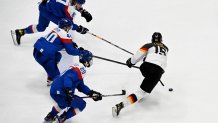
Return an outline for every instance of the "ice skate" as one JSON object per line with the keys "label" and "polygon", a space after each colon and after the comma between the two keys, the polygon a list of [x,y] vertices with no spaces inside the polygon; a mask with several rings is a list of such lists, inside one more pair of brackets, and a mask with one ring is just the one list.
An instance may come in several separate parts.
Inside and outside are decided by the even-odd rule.
{"label": "ice skate", "polygon": [[117,117],[119,114],[122,108],[124,108],[124,106],[123,102],[120,103],[115,105],[115,107],[112,107],[112,113],[113,117]]}
{"label": "ice skate", "polygon": [[44,118],[44,122],[42,123],[52,123],[56,121],[56,116],[52,116],[49,112],[48,115]]}
{"label": "ice skate", "polygon": [[66,113],[68,112],[64,111],[63,114],[61,114],[58,118],[57,116],[58,122],[59,123],[64,123],[64,122],[66,119]]}
{"label": "ice skate", "polygon": [[47,86],[50,86],[51,85],[53,81],[51,77],[47,77]]}
{"label": "ice skate", "polygon": [[20,41],[22,36],[25,34],[24,29],[17,29],[14,31],[11,30],[11,35],[15,46],[16,45],[20,45]]}

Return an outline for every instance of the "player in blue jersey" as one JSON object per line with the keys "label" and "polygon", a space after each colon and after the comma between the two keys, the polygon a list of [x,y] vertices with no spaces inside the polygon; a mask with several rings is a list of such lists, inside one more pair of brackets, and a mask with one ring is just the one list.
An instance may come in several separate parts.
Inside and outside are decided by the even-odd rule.
{"label": "player in blue jersey", "polygon": [[30,34],[38,32],[43,32],[48,26],[50,22],[51,21],[56,24],[63,18],[67,18],[71,20],[73,24],[72,29],[72,30],[76,30],[78,32],[82,34],[86,34],[88,30],[88,29],[80,25],[79,27],[77,24],[73,23],[73,19],[77,11],[81,13],[81,16],[85,18],[87,22],[90,22],[92,19],[92,17],[90,13],[84,9],[83,8],[82,6],[85,2],[85,0],[42,0],[42,1],[39,5],[39,15],[38,24],[34,24],[27,27],[23,29],[17,29],[13,32],[12,37],[13,35],[14,42],[16,45],[20,45],[20,41],[21,37],[25,34]]}
{"label": "player in blue jersey", "polygon": [[[92,55],[90,52],[87,54],[83,56],[85,57],[80,57],[80,62],[83,64],[74,64],[60,76],[55,79],[51,86],[50,90],[50,94],[53,99],[57,104],[52,107],[52,109],[44,119],[46,123],[50,123],[56,120],[57,119],[57,115],[61,115],[58,117],[59,123],[63,123],[65,121],[69,120],[80,112],[83,111],[86,106],[86,102],[80,97],[74,94],[76,88],[78,91],[83,93],[92,97],[94,101],[98,101],[102,99],[102,94],[98,92],[92,90],[86,85],[84,83],[83,79],[86,73],[86,71],[85,67],[90,67],[92,64]],[[67,111],[62,111],[64,109]]]}
{"label": "player in blue jersey", "polygon": [[72,39],[71,35],[67,32],[71,29],[72,25],[72,22],[68,19],[63,18],[61,21],[59,21],[58,27],[52,30],[49,34],[44,37],[42,37],[35,42],[34,47],[33,55],[36,61],[44,68],[47,73],[48,77],[47,84],[49,86],[54,78],[58,75],[60,75],[60,73],[57,65],[61,59],[61,53],[58,51],[62,51],[60,50],[65,49],[68,54],[71,55],[79,56],[83,57],[83,55],[87,54],[89,51],[82,48],[79,48],[78,50],[76,43],[73,42]]}

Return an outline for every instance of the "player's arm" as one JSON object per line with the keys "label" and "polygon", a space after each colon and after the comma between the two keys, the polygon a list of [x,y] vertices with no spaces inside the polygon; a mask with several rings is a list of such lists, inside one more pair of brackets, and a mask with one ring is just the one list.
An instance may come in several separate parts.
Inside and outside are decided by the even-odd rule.
{"label": "player's arm", "polygon": [[72,79],[76,77],[75,76],[74,74],[69,74],[65,76],[64,79],[64,84],[63,82],[64,88],[72,88],[72,81],[75,81]]}
{"label": "player's arm", "polygon": [[99,92],[92,90],[90,90],[88,86],[85,85],[83,81],[78,85],[77,89],[79,90],[79,91],[84,93],[85,94],[90,96],[90,98],[91,96],[93,100],[96,101],[102,100],[102,94]]}
{"label": "player's arm", "polygon": [[90,88],[84,84],[83,80],[81,80],[81,81],[77,88],[78,90],[79,91],[87,95],[91,92]]}
{"label": "player's arm", "polygon": [[127,66],[131,68],[133,65],[140,61],[143,57],[147,55],[148,49],[152,46],[149,42],[149,44],[146,44],[139,49],[133,56],[126,61]]}
{"label": "player's arm", "polygon": [[72,42],[70,43],[64,43],[64,48],[65,48],[67,53],[71,55],[81,55],[81,50],[78,49],[74,47],[73,43]]}

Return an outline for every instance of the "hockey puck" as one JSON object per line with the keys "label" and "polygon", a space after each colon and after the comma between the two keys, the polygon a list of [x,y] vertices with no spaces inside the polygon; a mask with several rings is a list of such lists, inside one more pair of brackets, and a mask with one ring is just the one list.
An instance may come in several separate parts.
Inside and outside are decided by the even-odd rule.
{"label": "hockey puck", "polygon": [[173,88],[169,88],[169,91],[172,92],[173,90]]}

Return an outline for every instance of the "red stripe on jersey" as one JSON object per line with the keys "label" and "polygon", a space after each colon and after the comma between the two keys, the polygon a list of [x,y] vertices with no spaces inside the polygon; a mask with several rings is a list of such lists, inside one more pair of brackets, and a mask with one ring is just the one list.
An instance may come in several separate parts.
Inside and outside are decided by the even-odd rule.
{"label": "red stripe on jersey", "polygon": [[69,5],[66,5],[65,10],[66,15],[72,20],[73,20],[73,18],[68,11]]}
{"label": "red stripe on jersey", "polygon": [[72,43],[72,39],[68,39],[62,38],[58,35],[58,33],[52,30],[52,32],[57,34],[58,38],[60,39],[62,43]]}
{"label": "red stripe on jersey", "polygon": [[82,74],[79,68],[77,67],[75,67],[71,66],[71,69],[76,71],[77,72],[79,76],[79,80],[82,80]]}
{"label": "red stripe on jersey", "polygon": [[61,42],[66,43],[72,43],[72,39],[66,39],[58,37],[61,39]]}
{"label": "red stripe on jersey", "polygon": [[31,32],[34,33],[33,29],[33,25],[31,25]]}
{"label": "red stripe on jersey", "polygon": [[147,48],[141,47],[143,48],[138,49],[143,52],[147,52],[148,50],[148,48]]}

